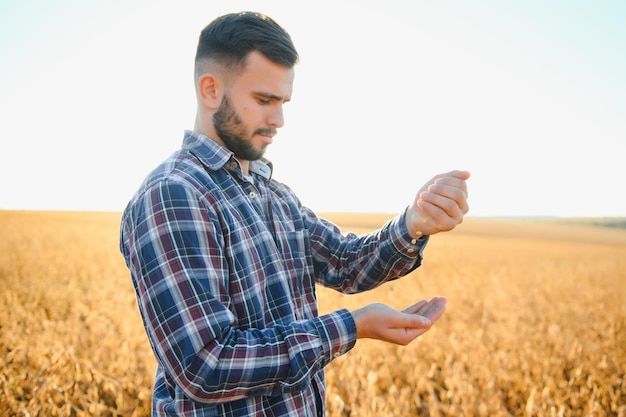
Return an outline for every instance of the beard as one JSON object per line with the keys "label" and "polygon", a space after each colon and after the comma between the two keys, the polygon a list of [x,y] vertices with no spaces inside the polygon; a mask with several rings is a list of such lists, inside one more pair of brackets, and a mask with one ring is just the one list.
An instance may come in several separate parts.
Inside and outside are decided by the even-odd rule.
{"label": "beard", "polygon": [[[265,151],[265,145],[260,149],[255,149],[251,143],[251,139],[253,135],[249,135],[246,127],[237,113],[230,103],[228,96],[225,95],[217,111],[213,116],[213,123],[216,131],[219,137],[228,149],[239,159],[251,161],[260,159],[263,155]],[[258,129],[255,134],[272,130],[270,129]]]}

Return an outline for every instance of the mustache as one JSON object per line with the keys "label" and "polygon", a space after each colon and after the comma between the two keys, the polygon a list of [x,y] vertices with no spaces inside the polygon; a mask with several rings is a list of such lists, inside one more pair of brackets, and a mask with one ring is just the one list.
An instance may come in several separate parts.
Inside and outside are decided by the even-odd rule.
{"label": "mustache", "polygon": [[276,129],[268,128],[260,128],[256,130],[255,129],[255,134],[266,135],[272,135],[272,136],[277,134],[277,130]]}

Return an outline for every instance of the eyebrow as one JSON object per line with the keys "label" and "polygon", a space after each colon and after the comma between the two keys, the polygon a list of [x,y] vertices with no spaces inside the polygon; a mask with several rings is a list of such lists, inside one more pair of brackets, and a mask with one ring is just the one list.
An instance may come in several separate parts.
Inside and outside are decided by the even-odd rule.
{"label": "eyebrow", "polygon": [[277,95],[270,93],[260,92],[256,92],[255,94],[264,98],[272,100],[279,101],[286,103],[290,101],[290,98],[284,99],[281,97]]}

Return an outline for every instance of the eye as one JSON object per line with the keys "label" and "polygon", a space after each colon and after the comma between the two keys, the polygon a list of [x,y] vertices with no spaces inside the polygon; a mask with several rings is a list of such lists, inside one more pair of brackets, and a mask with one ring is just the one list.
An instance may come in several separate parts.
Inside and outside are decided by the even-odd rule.
{"label": "eye", "polygon": [[268,99],[261,98],[257,98],[257,102],[262,105],[266,105],[270,104],[270,100]]}

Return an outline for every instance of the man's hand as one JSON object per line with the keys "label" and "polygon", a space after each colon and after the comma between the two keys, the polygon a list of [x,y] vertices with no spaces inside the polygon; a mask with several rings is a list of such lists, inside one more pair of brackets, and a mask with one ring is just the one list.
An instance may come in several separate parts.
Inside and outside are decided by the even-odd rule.
{"label": "man's hand", "polygon": [[357,328],[357,338],[371,338],[401,345],[406,345],[430,329],[437,320],[445,311],[447,301],[445,297],[435,297],[429,301],[423,300],[400,312],[384,304],[372,304],[356,310],[352,312]]}
{"label": "man's hand", "polygon": [[419,190],[415,199],[407,211],[405,220],[407,228],[411,236],[418,237],[435,234],[439,232],[451,230],[463,221],[463,217],[469,210],[467,199],[468,195],[466,180],[470,177],[470,173],[466,171],[452,171],[434,177]]}

